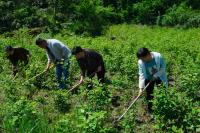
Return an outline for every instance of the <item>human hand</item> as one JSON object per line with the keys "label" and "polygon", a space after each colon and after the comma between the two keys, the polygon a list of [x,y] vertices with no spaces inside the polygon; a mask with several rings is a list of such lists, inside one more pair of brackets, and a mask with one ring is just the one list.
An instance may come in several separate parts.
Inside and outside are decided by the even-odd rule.
{"label": "human hand", "polygon": [[153,82],[157,80],[157,77],[153,76],[150,82]]}
{"label": "human hand", "polygon": [[139,91],[139,95],[141,95],[143,91],[143,89],[142,87]]}

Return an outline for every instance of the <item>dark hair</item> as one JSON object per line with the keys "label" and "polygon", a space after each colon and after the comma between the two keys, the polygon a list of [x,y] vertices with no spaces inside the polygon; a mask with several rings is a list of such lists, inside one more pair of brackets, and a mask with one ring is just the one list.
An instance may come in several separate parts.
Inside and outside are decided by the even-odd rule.
{"label": "dark hair", "polygon": [[74,55],[78,54],[78,53],[83,51],[83,49],[79,46],[75,46],[72,50],[72,55]]}
{"label": "dark hair", "polygon": [[13,47],[9,45],[5,47],[5,51],[7,52],[12,51]]}
{"label": "dark hair", "polygon": [[36,45],[40,45],[41,43],[45,41],[45,39],[39,38],[37,38],[36,41]]}
{"label": "dark hair", "polygon": [[140,58],[145,57],[150,54],[150,51],[146,48],[142,47],[144,48],[140,48],[137,52],[137,58]]}

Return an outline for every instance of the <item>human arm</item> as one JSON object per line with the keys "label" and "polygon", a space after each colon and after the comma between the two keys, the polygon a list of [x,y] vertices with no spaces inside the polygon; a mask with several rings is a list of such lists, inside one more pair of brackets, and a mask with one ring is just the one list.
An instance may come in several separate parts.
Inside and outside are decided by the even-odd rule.
{"label": "human arm", "polygon": [[141,60],[138,61],[139,77],[139,93],[143,93],[142,92],[145,86],[145,78],[144,74],[143,65]]}

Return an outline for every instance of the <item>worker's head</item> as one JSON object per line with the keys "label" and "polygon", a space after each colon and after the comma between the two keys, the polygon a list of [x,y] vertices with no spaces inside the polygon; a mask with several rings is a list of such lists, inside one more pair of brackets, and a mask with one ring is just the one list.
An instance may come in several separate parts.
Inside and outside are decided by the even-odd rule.
{"label": "worker's head", "polygon": [[147,62],[152,60],[151,52],[146,48],[140,48],[137,52],[137,58],[143,60],[141,61]]}
{"label": "worker's head", "polygon": [[14,52],[14,48],[11,46],[9,45],[5,47],[5,51],[7,55],[12,55]]}
{"label": "worker's head", "polygon": [[46,48],[48,44],[46,40],[41,38],[38,38],[36,41],[36,45],[40,47],[41,48],[46,49]]}
{"label": "worker's head", "polygon": [[75,46],[72,50],[72,55],[75,55],[76,58],[79,59],[84,57],[85,55],[84,50],[79,46]]}

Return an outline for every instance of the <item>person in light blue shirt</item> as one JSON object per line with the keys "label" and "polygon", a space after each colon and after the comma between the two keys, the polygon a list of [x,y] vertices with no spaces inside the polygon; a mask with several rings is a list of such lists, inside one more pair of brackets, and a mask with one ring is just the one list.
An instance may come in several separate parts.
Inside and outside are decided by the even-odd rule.
{"label": "person in light blue shirt", "polygon": [[140,92],[141,94],[143,90],[148,83],[150,83],[148,87],[146,89],[147,94],[146,98],[148,102],[148,112],[151,113],[152,111],[152,104],[151,100],[153,99],[153,93],[154,85],[157,84],[157,85],[163,83],[167,88],[168,84],[168,83],[166,71],[166,64],[163,58],[160,53],[156,52],[151,52],[146,48],[140,48],[137,52],[138,63],[139,71],[139,84]]}
{"label": "person in light blue shirt", "polygon": [[69,59],[71,55],[71,51],[68,47],[58,40],[54,39],[46,39],[38,38],[36,41],[36,45],[37,45],[41,48],[45,49],[47,54],[48,62],[45,70],[43,71],[48,72],[53,62],[56,66],[56,78],[59,84],[59,88],[63,89],[67,87],[66,86],[63,81],[62,79],[62,75],[64,75],[64,81],[66,81],[69,76]]}

